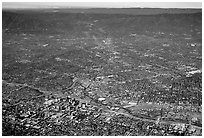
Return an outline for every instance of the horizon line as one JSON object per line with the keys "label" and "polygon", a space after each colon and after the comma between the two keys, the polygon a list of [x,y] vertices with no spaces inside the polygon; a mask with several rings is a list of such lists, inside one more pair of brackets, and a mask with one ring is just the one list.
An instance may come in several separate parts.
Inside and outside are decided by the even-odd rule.
{"label": "horizon line", "polygon": [[52,8],[50,9],[56,8],[60,9],[61,8],[79,8],[83,9],[98,8],[112,8],[116,9],[121,8],[151,8],[170,9],[202,9],[202,3],[200,2],[146,2],[148,3],[142,2],[108,2],[110,3],[104,2],[78,2],[80,3],[72,2],[3,2],[2,4],[2,8],[5,9],[45,9]]}
{"label": "horizon line", "polygon": [[202,7],[139,7],[141,6],[135,7],[91,7],[75,6],[57,6],[51,7],[47,6],[49,7],[17,7],[19,8],[13,7],[2,7],[2,9],[13,9],[17,10],[20,9],[18,10],[23,9],[202,9]]}

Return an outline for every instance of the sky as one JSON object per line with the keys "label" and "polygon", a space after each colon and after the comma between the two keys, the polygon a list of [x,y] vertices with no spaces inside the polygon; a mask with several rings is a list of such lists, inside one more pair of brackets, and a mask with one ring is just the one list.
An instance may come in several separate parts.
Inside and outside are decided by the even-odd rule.
{"label": "sky", "polygon": [[70,7],[75,8],[73,7],[82,8],[130,8],[134,7],[149,8],[202,8],[202,3],[200,2],[3,2],[2,4],[2,8],[24,8],[55,8],[66,7]]}

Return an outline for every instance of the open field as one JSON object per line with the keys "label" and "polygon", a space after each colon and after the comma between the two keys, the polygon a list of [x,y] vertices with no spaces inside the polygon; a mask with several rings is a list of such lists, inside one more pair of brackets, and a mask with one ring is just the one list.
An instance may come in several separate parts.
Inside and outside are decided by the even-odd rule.
{"label": "open field", "polygon": [[168,135],[172,136],[185,135],[202,135],[202,13],[198,10],[181,10],[169,12],[157,9],[155,13],[141,11],[136,14],[132,14],[134,9],[130,9],[127,13],[120,14],[112,9],[111,13],[103,9],[79,10],[58,10],[23,11],[2,11],[2,31],[2,130],[3,135],[67,135],[72,136],[77,135],[86,136],[92,135],[119,136]]}

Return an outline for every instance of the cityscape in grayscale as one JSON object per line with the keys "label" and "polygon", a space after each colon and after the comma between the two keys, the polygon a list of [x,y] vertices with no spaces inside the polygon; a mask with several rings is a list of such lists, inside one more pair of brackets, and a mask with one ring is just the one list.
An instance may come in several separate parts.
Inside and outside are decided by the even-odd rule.
{"label": "cityscape in grayscale", "polygon": [[202,2],[196,2],[75,2],[26,2],[2,2],[2,136],[9,136],[202,136]]}

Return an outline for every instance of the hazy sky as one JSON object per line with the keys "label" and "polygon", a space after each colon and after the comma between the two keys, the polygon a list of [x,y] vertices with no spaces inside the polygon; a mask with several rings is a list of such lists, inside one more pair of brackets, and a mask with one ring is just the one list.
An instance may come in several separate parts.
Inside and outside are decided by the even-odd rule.
{"label": "hazy sky", "polygon": [[90,7],[94,7],[99,8],[103,7],[110,8],[121,8],[136,7],[140,7],[159,8],[202,8],[202,3],[200,2],[116,2],[118,3],[110,2],[65,2],[41,2],[43,3],[37,2],[3,2],[2,5],[3,8],[40,8],[59,7],[85,7],[83,8]]}

